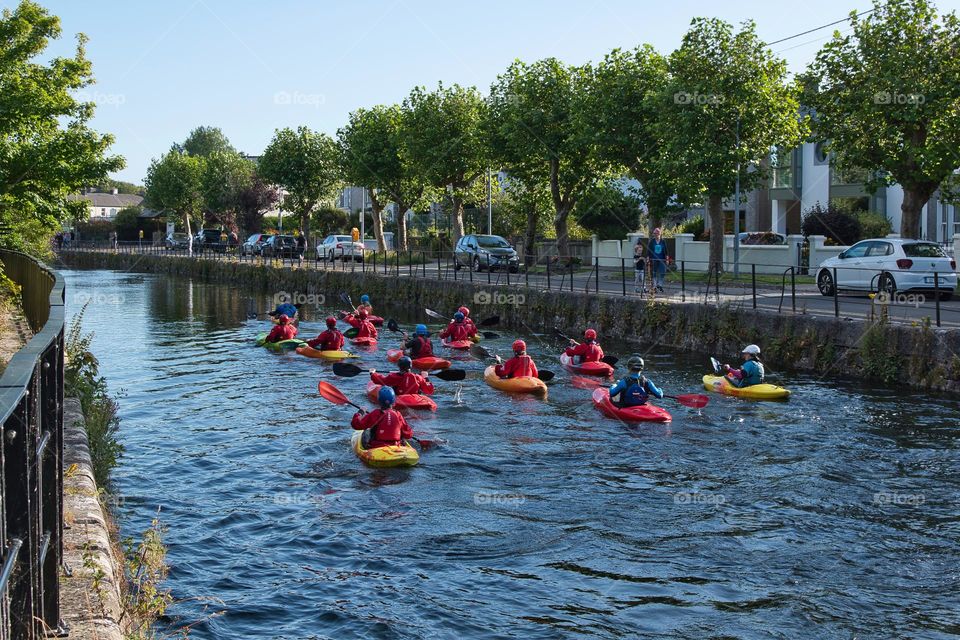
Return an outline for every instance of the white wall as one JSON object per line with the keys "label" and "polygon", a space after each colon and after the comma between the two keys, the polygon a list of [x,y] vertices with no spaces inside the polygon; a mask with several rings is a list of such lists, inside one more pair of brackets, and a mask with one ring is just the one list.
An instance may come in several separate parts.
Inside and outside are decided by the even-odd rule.
{"label": "white wall", "polygon": [[813,235],[809,237],[810,247],[808,264],[813,276],[814,270],[825,260],[835,257],[848,248],[848,246],[825,246],[826,237],[821,235]]}
{"label": "white wall", "polygon": [[818,202],[825,206],[829,203],[829,165],[816,165],[814,159],[815,143],[805,143],[802,148],[802,180],[801,203],[801,213],[803,214]]}
{"label": "white wall", "polygon": [[902,214],[901,207],[903,200],[903,191],[900,185],[897,184],[886,187],[886,207],[885,212],[891,223],[894,232],[899,233],[900,229]]}
{"label": "white wall", "polygon": [[[797,245],[803,241],[803,237],[799,235],[788,235],[786,245],[740,245],[739,262],[742,271],[751,271],[751,265],[756,265],[756,272],[760,274],[782,274],[786,268],[798,265],[799,254]],[[709,241],[693,241],[693,234],[677,234],[676,239],[676,259],[678,263],[683,262],[685,271],[707,271],[709,255]],[[731,270],[734,259],[733,235],[725,236],[723,260],[727,270]]]}

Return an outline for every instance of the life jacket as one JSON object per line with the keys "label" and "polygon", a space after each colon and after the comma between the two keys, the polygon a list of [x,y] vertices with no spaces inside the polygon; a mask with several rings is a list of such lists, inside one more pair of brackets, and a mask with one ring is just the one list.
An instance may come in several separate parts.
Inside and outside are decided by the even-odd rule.
{"label": "life jacket", "polygon": [[631,376],[624,378],[629,382],[625,390],[620,393],[620,404],[623,406],[637,406],[645,404],[649,399],[649,392],[646,387],[645,380],[642,376],[635,378]]}
{"label": "life jacket", "polygon": [[[756,385],[763,383],[765,375],[764,366],[759,360],[749,360],[740,368],[744,375],[741,381],[741,387]],[[751,364],[755,366],[747,366]]]}
{"label": "life jacket", "polygon": [[432,343],[429,337],[417,335],[419,336],[414,336],[410,342],[410,347],[411,357],[414,358],[428,357],[433,355],[432,348]]}
{"label": "life jacket", "polygon": [[582,343],[582,349],[578,349],[579,363],[598,362],[603,356],[603,352],[597,343],[593,341]]}
{"label": "life jacket", "polygon": [[508,363],[513,363],[508,370],[510,377],[530,377],[533,375],[532,358],[527,355],[519,355],[508,360]]}

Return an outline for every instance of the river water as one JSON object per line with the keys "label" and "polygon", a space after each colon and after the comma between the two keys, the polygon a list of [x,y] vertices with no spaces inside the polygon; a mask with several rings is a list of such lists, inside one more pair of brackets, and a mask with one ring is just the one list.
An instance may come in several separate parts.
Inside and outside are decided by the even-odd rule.
{"label": "river water", "polygon": [[[558,372],[547,401],[507,397],[476,379],[485,364],[470,358],[456,364],[473,372],[464,384],[436,381],[439,412],[412,421],[416,433],[441,441],[413,470],[372,470],[362,466],[349,449],[351,409],[331,405],[316,395],[317,379],[329,379],[363,405],[364,376],[335,380],[327,365],[300,356],[274,354],[252,344],[268,323],[248,317],[271,303],[271,294],[152,275],[96,271],[66,271],[68,314],[89,300],[83,327],[96,333],[93,346],[112,391],[123,390],[121,439],[127,450],[114,474],[120,534],[137,537],[157,513],[168,528],[172,630],[193,623],[192,638],[943,638],[960,636],[960,405],[958,399],[801,375],[783,375],[794,396],[788,403],[755,403],[716,395],[701,413],[663,400],[675,419],[668,425],[627,427],[594,411],[586,391],[555,363],[560,343],[548,336],[526,338],[540,366]],[[670,393],[700,392],[705,357],[652,349],[646,355],[648,375]],[[382,349],[363,356],[362,365],[386,368]],[[425,319],[411,308],[389,314],[408,324]],[[308,313],[301,332],[315,335],[322,323]],[[512,335],[486,345],[507,352]],[[629,355],[608,341],[607,353]]]}

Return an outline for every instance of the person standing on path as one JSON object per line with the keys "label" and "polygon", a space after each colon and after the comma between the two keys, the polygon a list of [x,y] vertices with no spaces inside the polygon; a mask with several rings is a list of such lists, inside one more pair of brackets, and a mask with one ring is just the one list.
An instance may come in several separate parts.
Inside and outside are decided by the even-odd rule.
{"label": "person standing on path", "polygon": [[634,284],[636,293],[643,295],[645,291],[646,281],[646,259],[644,253],[643,238],[638,238],[635,244],[634,249],[635,277]]}
{"label": "person standing on path", "polygon": [[298,266],[302,268],[303,264],[304,257],[306,249],[306,240],[304,234],[299,234],[296,239],[296,251],[298,259]]}
{"label": "person standing on path", "polygon": [[657,292],[664,292],[663,286],[667,265],[668,256],[666,242],[661,238],[662,233],[660,227],[654,229],[652,236],[648,244],[647,251],[648,256],[651,262],[652,284]]}

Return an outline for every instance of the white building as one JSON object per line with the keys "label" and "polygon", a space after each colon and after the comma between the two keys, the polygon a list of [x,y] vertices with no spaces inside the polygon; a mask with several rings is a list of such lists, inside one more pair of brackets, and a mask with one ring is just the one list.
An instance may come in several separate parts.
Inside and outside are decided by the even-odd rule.
{"label": "white building", "polygon": [[69,200],[83,200],[87,202],[90,221],[112,221],[121,209],[132,206],[141,206],[144,197],[134,194],[121,194],[114,188],[111,193],[91,192],[69,196]]}

